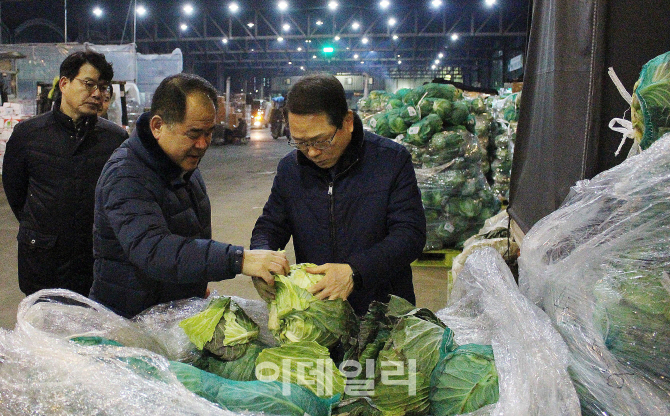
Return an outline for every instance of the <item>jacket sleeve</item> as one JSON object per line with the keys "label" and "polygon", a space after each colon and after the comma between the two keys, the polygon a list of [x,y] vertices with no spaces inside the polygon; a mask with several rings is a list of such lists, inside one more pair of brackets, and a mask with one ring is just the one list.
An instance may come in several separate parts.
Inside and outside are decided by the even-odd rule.
{"label": "jacket sleeve", "polygon": [[27,196],[29,180],[27,165],[25,161],[26,157],[26,141],[22,134],[20,123],[15,129],[7,143],[3,161],[2,177],[3,185],[8,202],[17,220],[21,221],[21,215]]}
{"label": "jacket sleeve", "polygon": [[282,180],[281,169],[278,169],[278,173],[275,177],[269,198],[264,207],[261,215],[258,219],[252,232],[250,248],[253,249],[283,250],[288,243],[292,234],[290,227],[284,200],[280,192]]}
{"label": "jacket sleeve", "polygon": [[425,245],[426,237],[426,219],[414,170],[409,153],[405,151],[400,153],[398,164],[400,168],[390,189],[386,218],[388,226],[388,233],[385,238],[368,249],[359,251],[345,261],[355,268],[361,275],[364,289],[374,287],[378,281],[382,281],[401,267],[406,267],[420,255]]}
{"label": "jacket sleeve", "polygon": [[217,281],[232,278],[241,271],[244,248],[207,239],[185,237],[171,232],[163,215],[156,192],[151,189],[146,179],[118,174],[109,176],[98,185],[100,189],[101,206],[117,239],[129,261],[151,279],[174,283],[193,283],[203,281]]}

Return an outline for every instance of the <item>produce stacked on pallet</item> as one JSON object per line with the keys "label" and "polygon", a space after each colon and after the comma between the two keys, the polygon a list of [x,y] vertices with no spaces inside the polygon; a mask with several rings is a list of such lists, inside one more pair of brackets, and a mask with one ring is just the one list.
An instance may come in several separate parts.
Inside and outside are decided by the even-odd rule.
{"label": "produce stacked on pallet", "polygon": [[512,163],[519,111],[518,112],[521,93],[514,93],[507,95],[489,99],[489,104],[494,121],[494,129],[492,153],[489,153],[490,160],[492,187],[493,191],[503,202],[509,198],[509,191]]}
{"label": "produce stacked on pallet", "polygon": [[485,220],[498,212],[500,205],[491,190],[482,170],[482,166],[488,166],[487,156],[489,139],[482,147],[476,135],[476,114],[483,116],[486,108],[484,100],[478,96],[463,97],[463,92],[452,85],[430,83],[410,90],[404,89],[395,94],[373,91],[367,101],[362,102],[368,109],[379,108],[385,105],[385,110],[370,115],[367,119],[367,126],[376,133],[402,143],[410,152],[416,168],[427,220],[427,242],[424,250],[436,250],[449,247],[460,248],[465,240],[477,232]]}

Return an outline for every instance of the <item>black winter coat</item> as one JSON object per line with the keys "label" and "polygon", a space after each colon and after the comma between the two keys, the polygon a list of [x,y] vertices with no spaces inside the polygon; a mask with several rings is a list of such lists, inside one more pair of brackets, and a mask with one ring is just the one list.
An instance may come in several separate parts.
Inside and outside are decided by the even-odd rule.
{"label": "black winter coat", "polygon": [[352,140],[335,167],[329,170],[321,169],[298,151],[291,152],[280,161],[269,198],[253,230],[251,242],[251,249],[283,249],[292,237],[297,263],[311,262],[320,265],[326,263],[347,263],[360,273],[364,287],[353,292],[348,299],[358,316],[364,314],[372,300],[387,302],[391,293],[415,303],[410,263],[422,253],[426,236],[426,223],[420,195],[410,154],[402,145],[363,130],[360,118],[356,115]]}
{"label": "black winter coat", "polygon": [[244,248],[211,240],[211,209],[204,182],[199,170],[184,174],[179,166],[172,162],[158,145],[149,128],[149,114],[145,113],[138,119],[137,127],[131,136],[112,156],[103,169],[96,192],[94,237],[95,275],[93,286],[89,297],[105,305],[122,316],[131,317],[154,305],[180,299],[205,296],[208,282],[232,278],[241,271]]}
{"label": "black winter coat", "polygon": [[87,296],[93,280],[92,234],[95,186],[102,168],[112,153],[128,136],[125,130],[111,122],[94,116],[84,118],[76,127],[71,118],[61,112],[57,105],[56,109],[20,123],[15,127],[6,147],[2,177],[4,189],[11,208],[19,222],[18,243],[18,273],[20,290],[27,295],[46,288],[64,288]]}

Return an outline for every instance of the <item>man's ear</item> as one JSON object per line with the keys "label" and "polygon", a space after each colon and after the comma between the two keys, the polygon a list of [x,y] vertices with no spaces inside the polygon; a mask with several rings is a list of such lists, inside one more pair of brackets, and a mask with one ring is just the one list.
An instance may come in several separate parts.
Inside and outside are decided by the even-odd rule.
{"label": "man's ear", "polygon": [[156,139],[157,140],[159,140],[162,133],[163,129],[167,127],[162,119],[159,115],[154,115],[150,120],[150,127],[152,134]]}
{"label": "man's ear", "polygon": [[61,76],[58,82],[59,88],[61,91],[62,92],[65,85],[67,85],[67,83],[72,82],[65,76]]}
{"label": "man's ear", "polygon": [[348,110],[348,111],[344,118],[343,123],[343,128],[350,133],[352,133],[354,129],[354,115],[352,110]]}

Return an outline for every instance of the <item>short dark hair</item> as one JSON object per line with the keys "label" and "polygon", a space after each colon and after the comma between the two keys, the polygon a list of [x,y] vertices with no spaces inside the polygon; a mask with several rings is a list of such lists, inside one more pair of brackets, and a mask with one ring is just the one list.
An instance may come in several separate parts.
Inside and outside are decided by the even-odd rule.
{"label": "short dark hair", "polygon": [[313,74],[301,78],[290,90],[288,94],[286,107],[289,112],[294,114],[303,115],[326,113],[329,119],[330,124],[338,128],[342,127],[343,121],[348,111],[348,107],[344,88],[339,80],[334,76],[327,74]]}
{"label": "short dark hair", "polygon": [[216,108],[218,108],[217,95],[217,91],[210,82],[195,74],[181,73],[175,75],[169,76],[162,81],[156,90],[153,96],[150,113],[152,117],[156,115],[160,116],[166,123],[170,124],[182,122],[185,117],[187,96],[193,92],[200,92],[210,98]]}
{"label": "short dark hair", "polygon": [[91,50],[75,52],[67,56],[60,66],[60,77],[64,76],[70,80],[74,79],[78,74],[81,67],[87,63],[91,64],[94,67],[100,72],[100,80],[112,82],[114,74],[112,64],[106,60],[105,55]]}
{"label": "short dark hair", "polygon": [[216,88],[205,79],[194,74],[179,73],[181,74],[171,75],[163,80],[158,87],[151,102],[151,116],[160,116],[167,124],[179,123],[183,121],[186,116],[186,97],[193,92],[200,92],[204,94],[214,103],[214,107],[218,108],[217,93]]}

